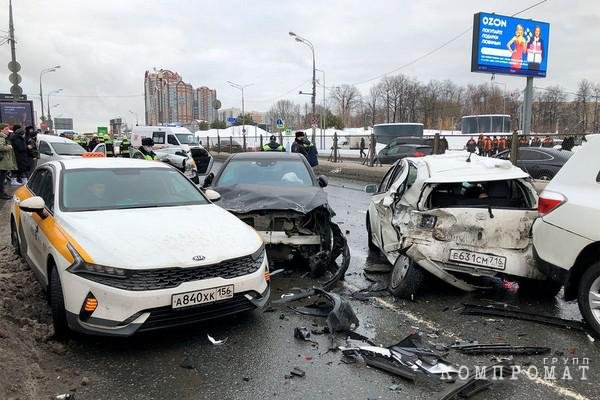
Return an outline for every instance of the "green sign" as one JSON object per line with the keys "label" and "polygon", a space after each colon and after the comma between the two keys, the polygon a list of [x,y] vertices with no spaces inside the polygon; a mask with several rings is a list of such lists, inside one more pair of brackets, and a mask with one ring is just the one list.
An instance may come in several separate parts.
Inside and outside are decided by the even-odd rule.
{"label": "green sign", "polygon": [[287,136],[291,136],[292,134],[292,130],[288,128],[289,129],[285,129],[283,132],[284,135]]}
{"label": "green sign", "polygon": [[108,128],[106,127],[97,127],[97,134],[108,134]]}

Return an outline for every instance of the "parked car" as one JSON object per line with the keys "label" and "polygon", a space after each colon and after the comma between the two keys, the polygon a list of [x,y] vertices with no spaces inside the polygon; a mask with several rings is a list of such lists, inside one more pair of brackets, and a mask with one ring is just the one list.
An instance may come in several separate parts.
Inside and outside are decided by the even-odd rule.
{"label": "parked car", "polygon": [[212,144],[211,150],[214,151],[224,152],[237,153],[242,152],[243,149],[240,143],[234,139],[224,138],[220,138],[217,142],[216,138]]}
{"label": "parked car", "polygon": [[366,185],[366,191],[373,194],[366,216],[369,249],[381,251],[394,267],[390,284],[390,291],[400,297],[411,299],[422,285],[425,270],[454,286],[467,291],[476,289],[464,276],[510,277],[517,279],[524,288],[531,287],[554,296],[560,289],[560,285],[547,280],[546,276],[533,266],[530,229],[537,215],[537,194],[529,179],[528,174],[504,160],[481,157],[462,152],[449,154],[402,159],[396,162],[378,185]]}
{"label": "parked car", "polygon": [[211,203],[210,199],[218,199],[218,193],[211,191],[204,193],[175,169],[162,163],[120,158],[82,158],[49,162],[37,168],[28,183],[17,190],[12,201],[10,221],[12,246],[24,258],[48,291],[55,333],[63,337],[70,330],[103,335],[128,336],[133,333],[186,324],[262,307],[269,298],[268,264],[262,240],[255,231],[221,208]]}
{"label": "parked car", "polygon": [[583,316],[596,333],[600,335],[600,229],[600,159],[598,155],[600,151],[600,138],[594,138],[579,149],[548,184],[540,195],[538,210],[540,215],[533,225],[533,245],[540,269],[554,280],[565,285],[564,296],[566,300],[578,300],[579,308]]}
{"label": "parked car", "polygon": [[[517,166],[530,174],[534,179],[545,180],[551,180],[573,154],[573,152],[564,150],[560,150],[552,148],[538,147],[520,147],[518,155]],[[506,150],[499,153],[494,157],[507,160],[510,159],[511,150]]]}
{"label": "parked car", "polygon": [[[316,177],[304,156],[296,153],[263,152],[233,154],[227,159],[216,175],[209,174],[203,185],[217,191],[222,195],[219,205],[237,216],[246,223],[256,229],[267,245],[267,252],[270,260],[279,262],[300,261],[308,265],[314,277],[330,271],[336,279],[341,278],[348,266],[350,255],[346,240],[339,226],[332,221],[335,212],[329,207],[326,193],[323,189],[327,184],[327,180],[324,176]],[[340,262],[335,261],[342,255]]]}
{"label": "parked car", "polygon": [[403,158],[408,157],[420,157],[432,154],[433,147],[419,144],[403,144],[401,145],[389,145],[384,148],[378,153],[377,158],[382,164],[392,164],[396,161]]}
{"label": "parked car", "polygon": [[39,165],[53,160],[63,160],[73,158],[80,158],[82,154],[86,152],[84,148],[72,140],[64,137],[42,134],[37,134],[37,142],[39,154]]}

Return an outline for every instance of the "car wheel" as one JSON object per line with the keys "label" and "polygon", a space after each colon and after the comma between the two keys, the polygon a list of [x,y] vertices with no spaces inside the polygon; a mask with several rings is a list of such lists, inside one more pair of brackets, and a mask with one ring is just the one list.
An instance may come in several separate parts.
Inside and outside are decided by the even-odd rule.
{"label": "car wheel", "polygon": [[366,218],[367,237],[368,243],[368,249],[372,251],[374,251],[378,250],[377,246],[374,244],[373,239],[372,232],[370,224],[370,217],[368,212],[367,211]]}
{"label": "car wheel", "polygon": [[422,285],[425,275],[423,269],[407,256],[401,254],[397,259],[394,265],[390,281],[389,290],[394,296],[405,299],[413,300],[415,295]]}
{"label": "car wheel", "polygon": [[519,291],[524,291],[521,293],[533,294],[540,297],[548,298],[552,298],[556,296],[560,291],[563,285],[559,282],[554,281],[549,279],[543,280],[539,280],[523,278],[518,280],[519,287]]}
{"label": "car wheel", "polygon": [[19,256],[21,256],[21,246],[19,237],[18,233],[14,219],[11,218],[11,244],[13,248],[14,253]]}
{"label": "car wheel", "polygon": [[50,274],[50,285],[49,290],[51,311],[53,320],[54,334],[57,339],[63,339],[68,337],[69,331],[66,316],[66,312],[64,304],[64,298],[59,275],[56,267],[52,267]]}
{"label": "car wheel", "polygon": [[580,311],[586,321],[592,328],[596,334],[600,336],[600,262],[596,262],[584,273],[579,282],[578,299],[578,303]]}
{"label": "car wheel", "polygon": [[544,170],[537,173],[535,179],[546,181],[551,181],[554,175],[553,173],[549,171]]}

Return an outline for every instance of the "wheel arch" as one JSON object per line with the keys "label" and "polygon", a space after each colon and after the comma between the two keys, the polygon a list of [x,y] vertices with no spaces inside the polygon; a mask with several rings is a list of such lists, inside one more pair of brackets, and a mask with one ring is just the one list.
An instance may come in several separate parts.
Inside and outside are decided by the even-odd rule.
{"label": "wheel arch", "polygon": [[596,262],[600,261],[600,242],[596,242],[590,244],[583,249],[578,256],[573,266],[570,271],[568,279],[565,286],[564,292],[565,300],[572,300],[576,299],[580,280],[582,276],[589,267]]}

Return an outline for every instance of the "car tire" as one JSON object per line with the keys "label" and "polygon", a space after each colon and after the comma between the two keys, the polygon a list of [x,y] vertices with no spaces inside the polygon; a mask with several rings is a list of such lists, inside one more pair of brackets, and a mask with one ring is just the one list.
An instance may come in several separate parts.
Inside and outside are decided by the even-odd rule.
{"label": "car tire", "polygon": [[59,274],[56,267],[52,266],[50,273],[50,280],[49,289],[51,312],[53,321],[54,335],[57,339],[64,339],[68,337],[69,331],[64,303],[64,298],[61,284]]}
{"label": "car tire", "polygon": [[368,249],[371,251],[377,251],[378,249],[376,245],[374,244],[373,239],[372,232],[370,224],[370,217],[368,212],[367,211],[366,218],[366,225],[367,233]]}
{"label": "car tire", "polygon": [[401,255],[396,259],[392,273],[388,290],[396,297],[410,300],[414,300],[414,297],[422,285],[425,277],[425,271],[411,259],[405,255]]}
{"label": "car tire", "polygon": [[552,171],[543,170],[541,171],[540,171],[536,174],[535,179],[540,180],[549,181],[554,177],[554,173],[550,172]]}
{"label": "car tire", "polygon": [[598,304],[598,308],[593,309],[590,304],[590,293],[593,292],[597,294],[597,300],[600,300],[600,261],[591,265],[582,276],[579,282],[578,295],[578,305],[581,313],[585,320],[590,326],[596,334],[596,335],[600,337],[600,301]]}
{"label": "car tire", "polygon": [[16,256],[21,256],[21,245],[18,233],[14,219],[11,218],[11,244],[13,248],[14,254],[18,255]]}
{"label": "car tire", "polygon": [[560,291],[563,285],[562,283],[554,281],[549,279],[543,280],[539,280],[523,278],[518,280],[519,287],[519,291],[526,294],[532,294],[540,297],[547,298],[552,298],[556,296]]}

